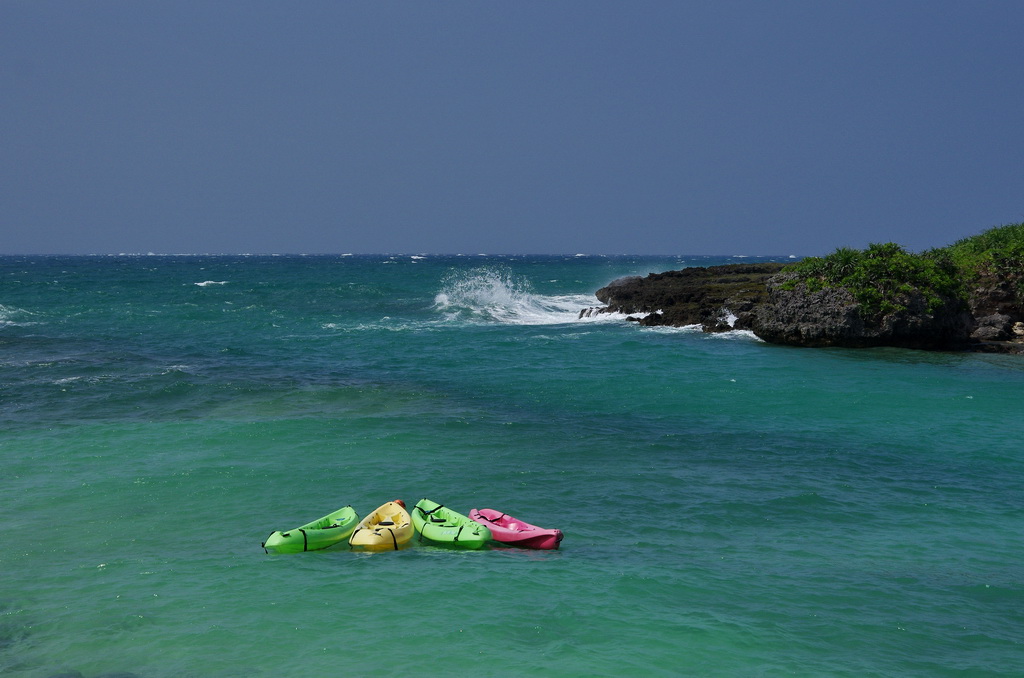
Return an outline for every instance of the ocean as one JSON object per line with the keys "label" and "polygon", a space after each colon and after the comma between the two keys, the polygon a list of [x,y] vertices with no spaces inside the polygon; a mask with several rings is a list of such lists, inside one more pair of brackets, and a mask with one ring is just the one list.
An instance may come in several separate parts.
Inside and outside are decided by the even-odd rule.
{"label": "ocean", "polygon": [[[397,256],[9,256],[0,258],[0,456],[3,460],[0,555],[0,674],[13,678],[422,676],[1024,676],[1024,361],[1018,356],[897,350],[794,349],[766,344],[745,331],[708,335],[695,328],[643,328],[615,314],[578,318],[598,288],[622,276],[768,257]],[[398,552],[354,553],[345,549],[268,555],[260,545],[272,531],[293,528],[349,504],[362,516],[392,498],[411,504],[425,496],[459,511],[491,507],[566,534],[557,552],[502,548],[462,551],[418,544]]]}

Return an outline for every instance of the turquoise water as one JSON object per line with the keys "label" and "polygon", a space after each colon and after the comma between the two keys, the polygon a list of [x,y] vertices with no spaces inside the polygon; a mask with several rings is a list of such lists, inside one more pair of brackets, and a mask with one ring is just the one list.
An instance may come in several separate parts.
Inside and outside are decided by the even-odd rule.
{"label": "turquoise water", "polygon": [[[1024,676],[1024,459],[1020,397],[1024,374],[1021,357],[881,350],[798,350],[767,345],[742,332],[711,336],[689,329],[644,329],[613,315],[577,320],[599,287],[621,276],[735,260],[696,257],[143,257],[0,257],[0,453],[4,463],[0,563],[0,674],[7,676],[439,676],[989,676]],[[421,545],[400,552],[267,555],[259,544],[273,530],[294,527],[350,503],[362,516],[386,500],[426,497],[462,511],[490,506],[566,533],[561,551],[542,552],[495,548],[471,553]]]}

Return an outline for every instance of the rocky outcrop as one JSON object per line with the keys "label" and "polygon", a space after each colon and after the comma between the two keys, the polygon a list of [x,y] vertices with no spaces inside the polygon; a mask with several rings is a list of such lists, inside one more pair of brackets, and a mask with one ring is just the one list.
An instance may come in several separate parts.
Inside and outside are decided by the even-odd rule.
{"label": "rocky outcrop", "polygon": [[767,342],[794,346],[817,347],[860,347],[887,346],[933,350],[974,350],[1024,352],[1024,305],[1018,280],[981,280],[971,291],[968,308],[956,299],[948,299],[930,311],[922,293],[905,294],[894,300],[902,309],[882,316],[868,315],[845,288],[832,288],[811,292],[803,284],[787,289],[788,274],[782,272],[782,263],[730,265],[688,269],[617,279],[595,293],[606,306],[583,310],[580,315],[611,312],[631,314],[630,319],[646,326],[678,326],[699,325],[708,333],[747,328]]}
{"label": "rocky outcrop", "polygon": [[[974,280],[970,292],[970,309],[975,320],[971,339],[982,344],[998,344],[1002,343],[1017,344],[1024,341],[1024,277],[1013,275],[998,276],[990,274],[981,276]],[[987,346],[985,350],[992,350],[999,347]]]}
{"label": "rocky outcrop", "polygon": [[1013,336],[1012,330],[1013,326],[1011,316],[997,313],[982,318],[976,319],[977,326],[971,334],[971,338],[980,341],[1009,341]]}
{"label": "rocky outcrop", "polygon": [[919,293],[904,294],[895,300],[902,309],[885,315],[866,314],[861,306],[845,288],[829,288],[812,292],[803,283],[787,290],[788,275],[783,274],[768,281],[768,300],[757,307],[751,328],[757,336],[771,343],[809,347],[864,347],[887,346],[933,350],[956,350],[968,347],[973,318],[958,299],[946,299],[937,309],[929,310],[924,296]]}
{"label": "rocky outcrop", "polygon": [[767,300],[767,279],[781,271],[782,264],[764,263],[685,268],[681,270],[650,274],[645,277],[634,276],[618,279],[597,291],[595,296],[607,306],[601,308],[584,310],[581,315],[611,312],[644,316],[629,318],[647,326],[677,326],[700,325],[709,332],[748,328],[757,305]]}

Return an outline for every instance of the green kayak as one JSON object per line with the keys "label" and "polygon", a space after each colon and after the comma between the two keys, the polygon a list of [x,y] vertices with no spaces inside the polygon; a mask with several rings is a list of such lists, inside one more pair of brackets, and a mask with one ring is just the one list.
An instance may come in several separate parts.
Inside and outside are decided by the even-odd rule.
{"label": "green kayak", "polygon": [[285,532],[274,531],[262,545],[267,552],[290,553],[326,549],[338,543],[345,543],[359,522],[359,517],[351,506],[346,506],[317,520]]}
{"label": "green kayak", "polygon": [[428,499],[424,498],[417,503],[411,513],[412,522],[420,537],[421,542],[427,541],[437,544],[473,549],[479,548],[493,538],[488,528],[470,519],[466,516],[449,509]]}

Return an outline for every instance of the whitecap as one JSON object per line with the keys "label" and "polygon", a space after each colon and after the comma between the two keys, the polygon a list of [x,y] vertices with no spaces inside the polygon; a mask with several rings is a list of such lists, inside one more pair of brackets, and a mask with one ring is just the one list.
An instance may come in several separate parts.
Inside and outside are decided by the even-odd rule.
{"label": "whitecap", "polygon": [[665,333],[702,334],[703,332],[702,326],[698,324],[691,325],[678,326],[666,325],[659,325],[648,327],[644,326],[643,329],[647,331],[659,333]]}
{"label": "whitecap", "polygon": [[214,285],[224,285],[228,283],[228,281],[216,281],[208,280],[206,281],[193,283],[197,286],[204,287]]}
{"label": "whitecap", "polygon": [[667,334],[672,333],[700,335],[708,340],[741,341],[752,341],[762,343],[765,342],[750,330],[739,330],[735,329],[722,332],[705,332],[700,324],[694,324],[682,326],[663,326],[643,327],[644,330]]}
{"label": "whitecap", "polygon": [[39,324],[35,322],[23,320],[27,316],[33,316],[37,314],[17,307],[7,306],[0,304],[0,327],[9,326],[29,326]]}

